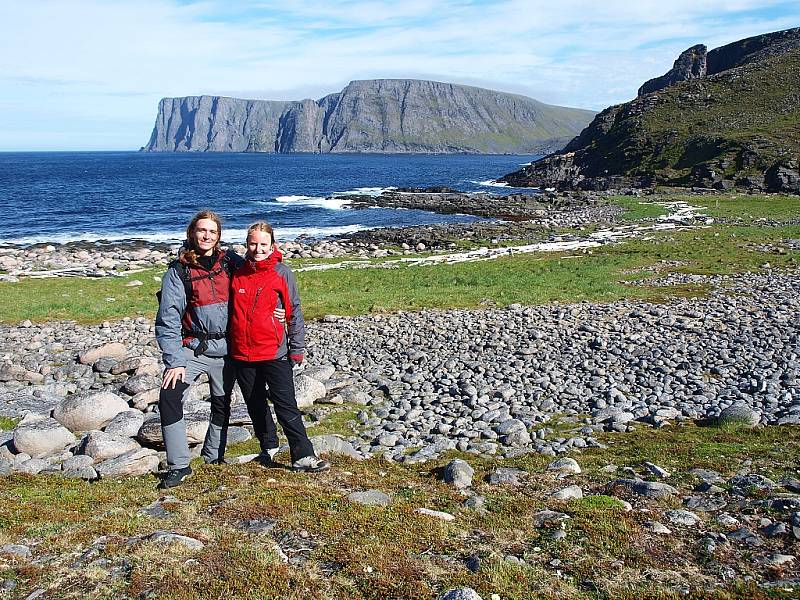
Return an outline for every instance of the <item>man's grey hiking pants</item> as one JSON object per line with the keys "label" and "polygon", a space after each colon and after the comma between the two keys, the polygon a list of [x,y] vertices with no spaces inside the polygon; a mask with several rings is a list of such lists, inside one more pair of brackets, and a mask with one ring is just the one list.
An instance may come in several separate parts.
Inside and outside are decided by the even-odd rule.
{"label": "man's grey hiking pants", "polygon": [[220,461],[224,458],[230,414],[231,394],[235,379],[234,371],[227,358],[220,357],[194,356],[192,349],[184,348],[187,358],[186,374],[183,382],[177,382],[174,389],[161,389],[159,397],[159,409],[161,417],[161,426],[167,457],[168,470],[188,467],[190,460],[186,423],[183,412],[184,394],[189,387],[203,372],[208,375],[211,394],[211,415],[201,454],[206,462]]}

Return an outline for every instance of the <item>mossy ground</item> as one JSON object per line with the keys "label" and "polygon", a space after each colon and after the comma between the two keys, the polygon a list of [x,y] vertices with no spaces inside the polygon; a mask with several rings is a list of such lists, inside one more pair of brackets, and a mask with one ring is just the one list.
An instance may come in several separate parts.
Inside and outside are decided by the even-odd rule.
{"label": "mossy ground", "polygon": [[[695,528],[677,528],[668,538],[651,533],[643,524],[676,505],[676,501],[632,499],[637,509],[629,513],[605,488],[618,475],[603,468],[611,464],[643,472],[642,462],[649,459],[672,471],[671,484],[690,485],[692,467],[714,468],[729,477],[741,469],[774,476],[797,475],[800,450],[800,430],[794,426],[732,431],[688,424],[656,430],[645,427],[628,434],[600,434],[606,449],[589,449],[576,456],[584,472],[561,481],[545,470],[549,459],[536,454],[502,461],[455,454],[429,464],[405,465],[375,460],[359,462],[338,458],[331,473],[313,476],[253,465],[196,466],[196,476],[172,491],[175,499],[164,505],[173,515],[165,521],[139,511],[159,498],[153,476],[89,483],[52,477],[15,476],[6,480],[0,494],[0,543],[27,543],[35,554],[32,562],[0,557],[1,576],[15,580],[22,597],[41,587],[52,598],[353,598],[433,598],[445,588],[473,586],[485,599],[496,593],[502,598],[671,598],[675,597],[748,598],[780,597],[743,582],[748,575],[764,580],[787,574],[769,571],[748,559],[748,552],[732,551],[710,562],[698,544]],[[475,467],[474,490],[486,498],[486,512],[464,508],[464,496],[440,480],[442,465],[458,455]],[[177,546],[163,547],[145,539],[151,532],[164,529],[199,539],[206,547],[193,551]],[[565,540],[551,540],[552,529],[536,526],[536,512],[546,509],[562,511],[571,517],[564,524]],[[346,499],[348,492],[378,488],[394,497],[389,507],[366,507]],[[525,471],[520,487],[488,485],[486,476],[501,465]],[[548,494],[568,484],[580,485],[586,497],[568,502],[553,501]],[[241,523],[254,520],[275,523],[267,534],[247,533]],[[448,512],[456,519],[447,523],[414,511],[422,507]],[[723,566],[735,569],[739,577],[726,583],[717,575]],[[481,566],[475,573],[466,567],[469,557],[477,557]],[[703,528],[719,527],[706,516]],[[250,449],[235,446],[232,454]]]}

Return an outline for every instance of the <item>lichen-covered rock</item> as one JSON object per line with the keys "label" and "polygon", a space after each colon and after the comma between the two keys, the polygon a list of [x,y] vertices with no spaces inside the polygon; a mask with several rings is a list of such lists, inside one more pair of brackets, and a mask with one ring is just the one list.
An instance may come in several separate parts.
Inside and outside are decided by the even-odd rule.
{"label": "lichen-covered rock", "polygon": [[140,410],[126,410],[117,414],[106,426],[104,432],[110,435],[120,437],[128,437],[132,438],[136,436],[144,421],[145,416]]}
{"label": "lichen-covered rock", "polygon": [[48,418],[18,426],[14,431],[14,436],[13,440],[14,446],[19,453],[24,453],[34,458],[41,458],[59,453],[68,446],[75,443],[76,439],[73,433],[53,419]]}
{"label": "lichen-covered rock", "polygon": [[447,590],[440,596],[438,600],[482,600],[482,598],[474,589],[467,587],[468,588],[463,588]]}
{"label": "lichen-covered rock", "polygon": [[111,358],[120,360],[125,358],[127,354],[127,349],[125,345],[119,342],[110,342],[86,351],[79,358],[79,363],[87,365],[92,365],[101,358]]}
{"label": "lichen-covered rock", "polygon": [[722,410],[719,416],[718,421],[720,425],[740,424],[750,428],[758,426],[761,418],[761,414],[745,403],[739,402],[732,405]]}
{"label": "lichen-covered rock", "polygon": [[125,437],[117,437],[102,431],[91,431],[86,434],[81,443],[81,452],[86,455],[91,457],[97,462],[102,461],[116,457],[139,448],[139,444],[131,438]]}
{"label": "lichen-covered rock", "polygon": [[469,488],[472,484],[472,479],[474,475],[474,470],[466,461],[459,459],[455,459],[446,465],[444,469],[444,481],[450,484],[457,489],[464,489]]}
{"label": "lichen-covered rock", "polygon": [[392,500],[390,496],[384,492],[375,489],[363,491],[353,492],[347,496],[348,499],[359,504],[370,506],[386,506],[391,504]]}
{"label": "lichen-covered rock", "polygon": [[324,384],[315,379],[302,374],[294,378],[295,393],[298,408],[307,408],[313,405],[315,401],[324,398],[327,392]]}
{"label": "lichen-covered rock", "polygon": [[677,489],[665,483],[657,482],[652,482],[635,479],[628,479],[623,478],[612,481],[608,487],[610,491],[617,487],[621,487],[626,488],[639,495],[651,498],[663,498],[672,496],[678,493]]}
{"label": "lichen-covered rock", "polygon": [[141,392],[132,397],[130,401],[133,408],[139,411],[145,411],[149,406],[158,402],[160,393],[160,387],[156,387]]}
{"label": "lichen-covered rock", "polygon": [[315,436],[310,438],[315,451],[318,455],[327,453],[332,454],[346,456],[358,461],[363,460],[363,456],[355,450],[351,443],[340,436],[331,434]]}
{"label": "lichen-covered rock", "polygon": [[[186,423],[187,439],[190,444],[198,444],[203,442],[209,426],[209,421],[208,416],[203,414],[190,413],[183,416]],[[163,437],[160,417],[157,416],[144,421],[137,434],[136,439],[145,444],[161,446],[163,443]]]}
{"label": "lichen-covered rock", "polygon": [[568,457],[565,457],[552,462],[548,465],[547,469],[550,471],[554,471],[561,474],[581,474],[581,469],[576,460]]}
{"label": "lichen-covered rock", "polygon": [[36,475],[38,474],[50,466],[49,462],[40,458],[32,458],[14,467],[16,472],[31,475]]}
{"label": "lichen-covered rock", "polygon": [[100,477],[117,477],[142,475],[158,471],[159,461],[159,457],[156,451],[151,449],[141,448],[126,453],[115,458],[107,460],[96,465],[95,469]]}
{"label": "lichen-covered rock", "polygon": [[161,382],[161,378],[151,375],[134,375],[127,380],[121,389],[122,392],[131,396],[135,396],[146,391],[160,388]]}
{"label": "lichen-covered rock", "polygon": [[330,379],[335,372],[335,367],[331,365],[319,365],[321,366],[306,367],[303,372],[303,374],[319,381],[324,382]]}
{"label": "lichen-covered rock", "polygon": [[82,395],[69,397],[63,400],[53,411],[53,417],[72,432],[81,432],[100,429],[104,427],[118,414],[129,409],[127,402],[119,396],[108,390]]}

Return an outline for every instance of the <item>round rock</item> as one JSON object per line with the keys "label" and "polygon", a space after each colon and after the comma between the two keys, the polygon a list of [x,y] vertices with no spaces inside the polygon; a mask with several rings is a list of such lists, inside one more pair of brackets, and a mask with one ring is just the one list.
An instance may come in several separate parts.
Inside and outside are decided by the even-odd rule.
{"label": "round rock", "polygon": [[118,457],[108,460],[96,465],[96,471],[102,477],[111,477],[136,476],[158,471],[159,459],[158,453],[154,450],[150,449],[141,448],[124,454]]}
{"label": "round rock", "polygon": [[108,423],[104,429],[105,433],[118,437],[128,437],[132,438],[136,436],[144,421],[144,415],[138,410],[131,409],[119,413]]}
{"label": "round rock", "polygon": [[111,342],[89,350],[80,355],[79,362],[86,365],[91,365],[101,358],[111,358],[120,360],[125,358],[127,354],[127,350],[124,344],[117,342]]}
{"label": "round rock", "polygon": [[82,453],[93,458],[96,461],[102,461],[117,457],[140,447],[133,439],[126,437],[117,437],[101,431],[91,431],[83,438],[81,446]]}
{"label": "round rock", "polygon": [[35,458],[40,458],[59,453],[66,447],[74,443],[76,439],[72,432],[53,419],[47,419],[36,421],[17,427],[14,431],[14,446],[19,453],[24,453]]}
{"label": "round rock", "polygon": [[547,469],[550,471],[555,471],[562,474],[581,474],[581,469],[577,461],[569,457],[565,457],[552,462],[548,465]]}
{"label": "round rock", "polygon": [[325,384],[309,376],[301,374],[294,378],[295,391],[298,408],[307,408],[313,405],[314,401],[324,398],[327,392]]}
{"label": "round rock", "polygon": [[391,497],[382,491],[372,489],[364,491],[354,492],[348,495],[347,498],[352,501],[363,505],[372,506],[386,506],[392,503]]}
{"label": "round rock", "polygon": [[129,409],[127,402],[119,396],[109,391],[103,391],[95,393],[66,398],[53,410],[53,417],[72,432],[79,432],[102,429],[118,414]]}
{"label": "round rock", "polygon": [[734,425],[736,424],[745,426],[749,428],[754,428],[759,424],[761,417],[760,413],[754,410],[747,404],[740,402],[732,405],[722,410],[719,416],[718,421],[720,425]]}
{"label": "round rock", "polygon": [[450,484],[457,489],[465,489],[471,487],[474,470],[466,461],[459,459],[455,459],[446,465],[443,472],[445,482]]}

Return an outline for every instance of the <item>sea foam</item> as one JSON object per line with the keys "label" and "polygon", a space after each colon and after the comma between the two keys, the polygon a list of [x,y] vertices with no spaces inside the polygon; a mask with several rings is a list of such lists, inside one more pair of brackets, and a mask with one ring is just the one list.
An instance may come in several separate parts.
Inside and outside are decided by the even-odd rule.
{"label": "sea foam", "polygon": [[349,190],[341,192],[338,192],[334,195],[352,195],[371,196],[375,197],[380,196],[383,192],[387,191],[391,191],[397,189],[397,188],[393,186],[391,187],[362,187]]}
{"label": "sea foam", "polygon": [[470,182],[479,185],[483,186],[498,187],[509,187],[509,183],[499,182],[495,181],[497,180],[493,180],[489,179],[491,180],[477,181],[470,180]]}
{"label": "sea foam", "polygon": [[[9,246],[26,246],[36,244],[64,244],[74,242],[84,242],[88,243],[104,241],[113,242],[120,242],[143,241],[152,243],[181,244],[185,238],[185,231],[178,230],[147,233],[133,231],[127,232],[117,230],[113,232],[79,232],[56,234],[51,233],[32,236],[24,236],[2,240],[0,247]],[[294,227],[276,228],[276,238],[280,241],[291,241],[302,235],[317,238],[350,233],[370,228],[360,224],[353,225],[322,227]],[[247,232],[246,228],[223,229],[223,244],[244,244]]]}
{"label": "sea foam", "polygon": [[346,199],[323,197],[318,197],[297,195],[276,196],[275,201],[281,204],[288,205],[298,205],[309,206],[333,210],[339,210],[348,205],[350,201]]}

